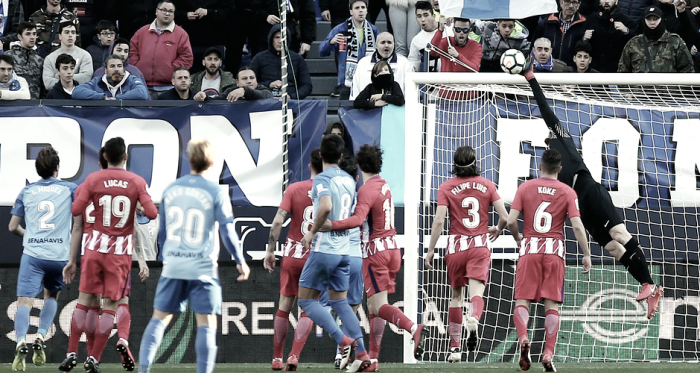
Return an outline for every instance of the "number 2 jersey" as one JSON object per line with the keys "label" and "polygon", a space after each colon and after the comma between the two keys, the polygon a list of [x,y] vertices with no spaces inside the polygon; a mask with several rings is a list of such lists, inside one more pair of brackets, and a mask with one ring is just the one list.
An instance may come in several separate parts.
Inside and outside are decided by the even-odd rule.
{"label": "number 2 jersey", "polygon": [[[352,209],[355,202],[355,192],[356,184],[352,177],[337,166],[333,166],[326,169],[320,174],[313,179],[312,198],[314,205],[314,216],[317,216],[320,198],[327,195],[331,197],[333,206],[329,216],[330,221],[347,219],[352,213]],[[312,251],[340,255],[350,255],[350,230],[346,229],[342,230],[335,230],[327,232],[317,232],[314,238],[311,248]]]}
{"label": "number 2 jersey", "polygon": [[76,189],[76,184],[51,177],[26,185],[17,198],[10,214],[25,218],[26,231],[23,238],[24,254],[38,259],[54,261],[68,261],[70,251],[70,236],[72,219],[71,212],[71,207]]}
{"label": "number 2 jersey", "polygon": [[287,211],[290,215],[291,220],[287,237],[283,250],[283,256],[289,256],[295,258],[304,258],[309,251],[301,243],[303,236],[308,233],[313,223],[313,214],[314,210],[311,195],[311,190],[314,182],[311,179],[290,184],[284,194],[279,208]]}

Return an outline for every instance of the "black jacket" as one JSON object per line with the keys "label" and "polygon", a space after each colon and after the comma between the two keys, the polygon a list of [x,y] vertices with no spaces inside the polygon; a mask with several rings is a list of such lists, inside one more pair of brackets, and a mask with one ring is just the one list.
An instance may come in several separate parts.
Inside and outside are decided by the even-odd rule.
{"label": "black jacket", "polygon": [[[316,16],[314,0],[289,0],[294,11],[292,12],[287,11],[287,26],[291,33],[291,42],[288,44],[293,51],[297,52],[299,43],[306,43],[311,45],[315,39],[316,33]],[[275,15],[279,17],[279,6],[277,0],[253,0],[253,5],[258,22],[267,26],[271,27],[266,20],[269,15]],[[348,12],[346,3],[346,14]]]}
{"label": "black jacket", "polygon": [[[592,67],[599,71],[612,73],[617,72],[618,64],[624,47],[629,40],[637,34],[637,28],[635,23],[617,7],[613,7],[610,13],[603,12],[602,7],[597,11],[590,14],[587,19],[586,30],[593,29],[592,37],[589,41],[592,47]],[[620,22],[627,26],[629,30],[628,34],[623,34],[622,32],[615,29],[614,22]]]}
{"label": "black jacket", "polygon": [[382,93],[382,100],[397,106],[404,106],[404,96],[399,84],[393,80],[391,90],[383,90],[375,88],[373,83],[371,83],[364,88],[362,92],[358,95],[353,103],[353,107],[359,109],[371,109],[376,107],[375,102],[370,100],[371,95]]}
{"label": "black jacket", "polygon": [[[182,26],[189,36],[192,47],[201,46],[208,46],[221,45],[225,44],[227,34],[233,30],[233,26],[229,23],[233,16],[235,9],[233,0],[174,0],[175,10],[175,21],[177,25]],[[194,20],[190,20],[186,17],[188,12],[193,12],[200,8],[207,9],[207,16]]]}
{"label": "black jacket", "polygon": [[552,43],[552,56],[557,59],[564,61],[569,66],[574,67],[573,59],[574,49],[577,42],[582,40],[586,30],[586,17],[577,12],[574,16],[572,22],[567,32],[563,34],[559,17],[559,13],[554,13],[540,20],[534,36],[532,40],[536,40],[541,37],[547,37]]}
{"label": "black jacket", "polygon": [[[251,101],[256,100],[273,98],[272,93],[269,88],[261,84],[258,84],[257,88],[253,89],[249,87],[243,87],[245,92],[243,99],[247,101]],[[224,92],[219,96],[212,99],[219,100],[226,100],[230,92],[240,87],[231,87]]]}
{"label": "black jacket", "polygon": [[689,50],[692,45],[700,46],[700,34],[693,18],[692,13],[688,7],[683,13],[678,13],[674,4],[658,3],[658,2],[654,5],[663,11],[663,15],[664,23],[667,31],[678,34],[683,40],[688,48]]}
{"label": "black jacket", "polygon": [[[46,99],[58,99],[65,100],[72,99],[72,95],[67,93],[63,88],[62,83],[61,85],[60,80],[58,83],[54,85],[52,89],[47,93]],[[76,88],[80,84],[76,81],[72,82]]]}
{"label": "black jacket", "polygon": [[190,89],[189,92],[189,98],[187,99],[182,99],[174,88],[171,89],[166,91],[165,91],[158,96],[156,100],[193,100],[193,98],[196,93],[194,92]]}

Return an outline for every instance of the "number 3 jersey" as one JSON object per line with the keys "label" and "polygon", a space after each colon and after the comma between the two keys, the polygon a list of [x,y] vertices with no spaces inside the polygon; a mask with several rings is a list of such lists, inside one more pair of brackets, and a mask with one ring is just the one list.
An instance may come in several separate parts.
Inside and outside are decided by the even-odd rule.
{"label": "number 3 jersey", "polygon": [[313,202],[311,198],[311,191],[313,184],[313,180],[306,180],[291,184],[285,192],[279,208],[284,210],[291,214],[291,220],[286,242],[284,246],[284,256],[290,256],[296,258],[304,258],[309,251],[301,244],[302,237],[308,232],[313,224]]}
{"label": "number 3 jersey", "polygon": [[[356,186],[355,182],[351,176],[337,166],[333,166],[326,169],[320,174],[313,179],[312,198],[314,205],[314,217],[318,216],[318,211],[320,198],[327,195],[331,197],[333,206],[328,219],[332,221],[345,219],[352,215],[352,209],[355,202],[355,190]],[[327,232],[317,232],[314,238],[311,248],[312,251],[340,255],[350,255],[350,230],[345,229],[341,230],[334,230]]]}
{"label": "number 3 jersey", "polygon": [[38,259],[54,261],[67,261],[69,257],[71,222],[71,206],[76,188],[74,183],[64,181],[51,177],[27,185],[18,196],[10,214],[25,218],[26,231],[23,238],[24,254]]}
{"label": "number 3 jersey", "polygon": [[438,191],[438,205],[447,206],[449,211],[450,223],[449,234],[453,235],[476,236],[488,233],[488,214],[491,204],[500,199],[495,184],[489,180],[480,176],[473,176],[469,177],[454,177],[441,184]]}

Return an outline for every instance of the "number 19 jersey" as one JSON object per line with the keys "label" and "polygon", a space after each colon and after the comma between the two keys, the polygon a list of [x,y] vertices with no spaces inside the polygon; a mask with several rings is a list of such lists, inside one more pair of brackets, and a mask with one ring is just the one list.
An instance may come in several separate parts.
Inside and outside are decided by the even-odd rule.
{"label": "number 19 jersey", "polygon": [[488,214],[491,204],[500,199],[494,183],[487,179],[480,176],[473,176],[469,177],[455,177],[446,181],[440,185],[438,192],[438,205],[447,206],[449,211],[450,223],[449,234],[454,235],[474,236],[481,235],[488,233]]}
{"label": "number 19 jersey", "polygon": [[[327,168],[313,179],[312,198],[314,205],[314,216],[317,216],[320,198],[327,195],[331,197],[333,206],[329,218],[331,221],[347,219],[352,213],[352,208],[355,202],[355,182],[351,176],[337,166]],[[350,255],[350,231],[346,229],[326,232],[318,232],[315,236],[311,249],[312,251],[340,255]]]}

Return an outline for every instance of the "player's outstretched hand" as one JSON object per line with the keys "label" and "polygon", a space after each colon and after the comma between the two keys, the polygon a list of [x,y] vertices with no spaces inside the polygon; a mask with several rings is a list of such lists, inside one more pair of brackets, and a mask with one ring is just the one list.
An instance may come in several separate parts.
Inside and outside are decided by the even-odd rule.
{"label": "player's outstretched hand", "polygon": [[71,283],[75,277],[77,268],[75,263],[70,262],[64,267],[63,272],[63,278],[65,283],[67,284],[71,284]]}
{"label": "player's outstretched hand", "polygon": [[513,235],[513,237],[516,243],[516,248],[520,248],[522,239],[522,235],[518,232],[517,234]]}
{"label": "player's outstretched hand", "polygon": [[148,267],[144,262],[143,264],[139,263],[139,277],[142,282],[146,281],[149,277],[150,273],[150,271]]}
{"label": "player's outstretched hand", "polygon": [[270,272],[268,273],[273,273],[276,265],[276,258],[274,252],[267,252],[265,257],[264,260],[264,268],[268,270]]}
{"label": "player's outstretched hand", "polygon": [[428,251],[425,256],[424,262],[425,267],[429,269],[433,269],[432,262],[433,262],[434,254],[434,250],[430,250],[432,251]]}
{"label": "player's outstretched hand", "polygon": [[250,275],[250,269],[246,262],[239,264],[236,267],[240,274],[238,278],[237,277],[237,281],[244,281],[248,279]]}
{"label": "player's outstretched hand", "polygon": [[521,69],[520,75],[523,75],[528,81],[534,77],[533,67],[534,65],[533,57],[532,56],[528,56],[522,70]]}
{"label": "player's outstretched hand", "polygon": [[501,233],[501,229],[500,231],[497,226],[492,226],[488,228],[489,236],[490,241],[492,242],[496,240],[500,234]]}
{"label": "player's outstretched hand", "polygon": [[310,233],[312,232],[308,232],[303,238],[301,242],[304,247],[308,249],[309,248],[314,237],[314,234]]}
{"label": "player's outstretched hand", "polygon": [[582,274],[586,274],[590,272],[591,268],[591,256],[589,255],[584,255],[583,260],[583,269]]}

